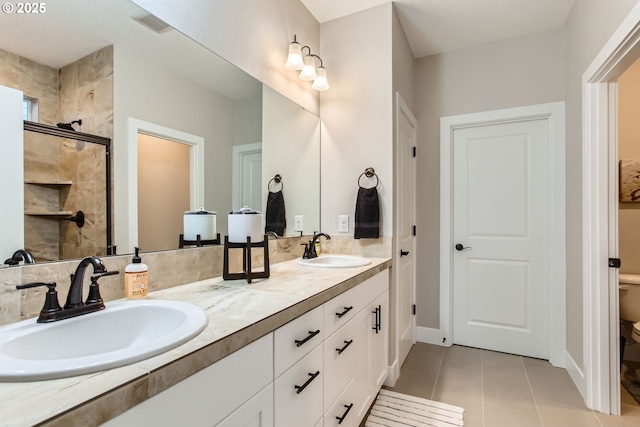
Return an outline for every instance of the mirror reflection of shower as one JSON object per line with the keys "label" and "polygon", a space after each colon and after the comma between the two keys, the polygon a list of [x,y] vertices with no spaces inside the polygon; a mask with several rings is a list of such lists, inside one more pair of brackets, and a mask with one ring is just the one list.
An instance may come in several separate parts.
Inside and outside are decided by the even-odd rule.
{"label": "mirror reflection of shower", "polygon": [[[81,258],[90,255],[111,255],[111,195],[109,185],[110,179],[110,139],[54,126],[24,121],[24,246],[30,251],[37,262]],[[70,127],[80,124],[71,122]],[[77,148],[82,143],[83,151]]]}
{"label": "mirror reflection of shower", "polygon": [[[57,127],[63,129],[68,130],[81,132],[82,119],[77,119],[79,120],[75,120],[68,123],[57,123]],[[78,130],[73,127],[74,123],[78,125]]]}
{"label": "mirror reflection of shower", "polygon": [[[82,119],[78,119],[67,123],[57,123],[58,128],[67,130],[74,131],[82,132]],[[82,151],[85,147],[85,141],[83,140],[76,140],[76,150],[78,151]],[[78,125],[78,130],[73,127],[74,123]]]}

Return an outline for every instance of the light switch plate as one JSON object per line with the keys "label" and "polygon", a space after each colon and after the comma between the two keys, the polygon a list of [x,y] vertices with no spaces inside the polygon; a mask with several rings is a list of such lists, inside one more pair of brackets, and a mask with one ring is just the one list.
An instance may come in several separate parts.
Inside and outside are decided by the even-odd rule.
{"label": "light switch plate", "polygon": [[348,233],[349,231],[349,216],[347,215],[339,215],[339,219],[338,230],[339,232]]}
{"label": "light switch plate", "polygon": [[294,231],[302,231],[304,230],[303,225],[303,215],[295,215],[294,218]]}

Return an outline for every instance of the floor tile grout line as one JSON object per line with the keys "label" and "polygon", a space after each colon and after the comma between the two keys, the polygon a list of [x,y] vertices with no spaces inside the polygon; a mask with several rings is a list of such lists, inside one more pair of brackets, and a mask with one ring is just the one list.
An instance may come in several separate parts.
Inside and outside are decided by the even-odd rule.
{"label": "floor tile grout line", "polygon": [[430,399],[434,401],[435,392],[442,367],[445,353],[447,347],[444,347],[441,354],[438,369],[436,374],[436,378],[431,392]]}
{"label": "floor tile grout line", "polygon": [[519,356],[520,361],[528,383],[529,387],[534,403],[541,427],[544,427],[544,422],[542,418],[536,397],[529,377],[529,373],[527,371],[526,366],[524,362],[524,358],[521,356]]}

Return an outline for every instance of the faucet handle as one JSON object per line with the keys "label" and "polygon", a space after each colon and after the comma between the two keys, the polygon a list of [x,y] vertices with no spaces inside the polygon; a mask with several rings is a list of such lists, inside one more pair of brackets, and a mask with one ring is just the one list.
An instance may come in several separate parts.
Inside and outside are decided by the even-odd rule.
{"label": "faucet handle", "polygon": [[119,271],[116,270],[112,271],[108,271],[101,273],[94,274],[90,277],[91,283],[89,288],[89,292],[85,304],[87,305],[92,304],[96,304],[104,306],[104,302],[100,294],[98,282],[98,279],[104,276],[108,276],[112,275],[119,274]]}
{"label": "faucet handle", "polygon": [[305,259],[307,259],[309,256],[309,244],[307,243],[301,243],[300,245],[305,247],[304,250],[302,258]]}
{"label": "faucet handle", "polygon": [[94,281],[94,277],[96,280],[104,276],[106,276],[115,275],[121,273],[117,270],[113,270],[115,271],[107,271],[102,273],[98,273],[91,276],[92,283]]}
{"label": "faucet handle", "polygon": [[56,283],[54,282],[35,282],[15,286],[18,289],[25,289],[43,286],[47,286],[48,290],[45,296],[45,302],[37,322],[42,323],[53,321],[51,314],[62,310],[57,298]]}

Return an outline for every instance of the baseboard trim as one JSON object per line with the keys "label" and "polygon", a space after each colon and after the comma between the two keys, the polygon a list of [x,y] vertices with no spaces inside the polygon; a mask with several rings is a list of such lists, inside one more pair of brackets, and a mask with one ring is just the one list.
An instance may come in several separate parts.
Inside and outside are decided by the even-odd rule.
{"label": "baseboard trim", "polygon": [[565,362],[566,370],[575,385],[585,401],[586,401],[586,380],[583,372],[568,352],[565,352]]}
{"label": "baseboard trim", "polygon": [[384,382],[384,385],[390,387],[394,387],[396,382],[398,379],[400,374],[400,370],[398,368],[398,362],[396,358],[392,364],[388,366],[388,373],[387,377]]}
{"label": "baseboard trim", "polygon": [[430,344],[442,346],[443,345],[440,331],[439,329],[423,327],[417,327],[417,340],[418,342]]}

